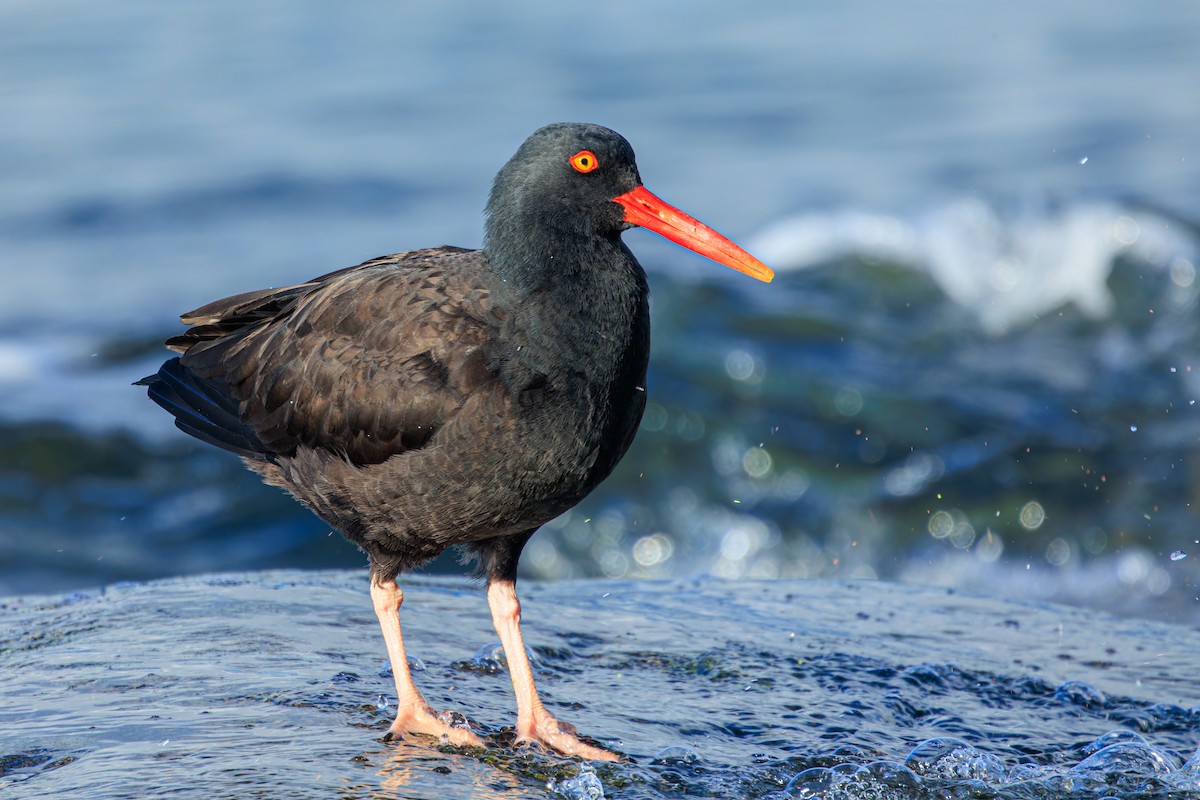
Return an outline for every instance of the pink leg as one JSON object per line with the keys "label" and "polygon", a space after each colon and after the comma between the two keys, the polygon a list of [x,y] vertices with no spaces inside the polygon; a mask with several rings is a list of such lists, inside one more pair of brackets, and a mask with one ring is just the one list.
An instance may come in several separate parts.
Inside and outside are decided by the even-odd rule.
{"label": "pink leg", "polygon": [[445,736],[450,743],[461,746],[482,745],[481,740],[468,729],[451,726],[442,720],[428,704],[413,682],[405,651],[398,613],[403,600],[403,593],[394,579],[381,583],[371,582],[371,595],[375,611],[380,623],[393,673],[398,697],[397,715],[389,730],[391,734],[399,735],[407,732],[425,734],[440,737]]}
{"label": "pink leg", "polygon": [[561,722],[545,709],[537,693],[520,629],[520,605],[515,588],[515,581],[495,578],[488,586],[488,600],[496,630],[499,635],[505,652],[517,702],[518,712],[516,731],[518,741],[537,741],[556,751],[568,755],[577,755],[590,760],[619,760],[618,755],[585,743],[578,738],[576,729],[570,724]]}

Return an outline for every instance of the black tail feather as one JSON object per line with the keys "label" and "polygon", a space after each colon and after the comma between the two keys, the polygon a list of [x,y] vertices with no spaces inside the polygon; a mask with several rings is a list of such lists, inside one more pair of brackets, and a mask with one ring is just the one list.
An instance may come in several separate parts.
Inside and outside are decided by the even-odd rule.
{"label": "black tail feather", "polygon": [[239,418],[237,402],[213,382],[197,376],[185,367],[179,358],[172,358],[163,364],[157,374],[139,380],[134,384],[148,387],[148,397],[174,416],[176,426],[189,435],[241,456],[258,459],[270,458],[270,451]]}

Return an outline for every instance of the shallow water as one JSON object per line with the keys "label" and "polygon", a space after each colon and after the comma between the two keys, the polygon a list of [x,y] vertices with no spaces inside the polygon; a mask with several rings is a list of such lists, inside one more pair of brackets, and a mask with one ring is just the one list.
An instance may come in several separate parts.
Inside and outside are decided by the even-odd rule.
{"label": "shallow water", "polygon": [[[0,645],[0,781],[5,797],[680,798],[874,797],[879,798],[1200,797],[1200,704],[1193,671],[1200,658],[1200,633],[1180,627],[1131,621],[1060,606],[1003,602],[957,592],[875,582],[791,581],[580,582],[524,585],[527,634],[548,706],[588,735],[630,757],[629,763],[587,766],[527,750],[454,751],[422,738],[384,744],[392,688],[362,572],[274,572],[131,584],[63,597],[26,597],[4,601]],[[419,683],[435,706],[455,708],[499,740],[514,714],[508,677],[492,655],[494,642],[481,592],[460,581],[420,579],[407,582],[404,624]]]}

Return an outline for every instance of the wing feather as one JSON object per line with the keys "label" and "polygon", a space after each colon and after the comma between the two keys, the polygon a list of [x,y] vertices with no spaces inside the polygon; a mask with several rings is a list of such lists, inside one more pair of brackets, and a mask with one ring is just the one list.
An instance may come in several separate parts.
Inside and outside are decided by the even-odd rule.
{"label": "wing feather", "polygon": [[496,380],[486,352],[495,330],[486,293],[478,278],[487,265],[481,252],[452,248],[438,248],[383,257],[294,286],[246,293],[210,303],[183,316],[193,327],[168,341],[168,346],[184,354],[150,379],[152,397],[175,415],[179,426],[193,435],[244,455],[266,458],[292,455],[300,444],[333,451],[358,464],[380,463],[394,454],[426,446],[482,383]]}

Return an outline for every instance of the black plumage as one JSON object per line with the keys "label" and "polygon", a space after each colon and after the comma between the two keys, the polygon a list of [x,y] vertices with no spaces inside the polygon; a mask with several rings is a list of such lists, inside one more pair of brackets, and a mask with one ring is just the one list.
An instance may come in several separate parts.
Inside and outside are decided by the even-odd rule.
{"label": "black plumage", "polygon": [[595,125],[561,124],[537,130],[498,174],[489,199],[484,250],[442,247],[385,256],[287,288],[249,292],[213,302],[181,317],[190,328],[166,343],[180,354],[144,381],[150,395],[188,434],[237,454],[269,483],[282,487],[367,553],[372,567],[372,592],[396,675],[401,710],[391,730],[441,734],[462,745],[479,741],[472,731],[435,714],[411,683],[396,614],[402,598],[395,576],[457,545],[476,557],[489,586],[489,602],[509,659],[518,701],[518,738],[539,740],[564,752],[602,759],[612,754],[583,742],[541,707],[524,656],[514,584],[521,548],[538,527],[576,504],[608,476],[629,447],[644,410],[650,324],[645,273],[619,237],[632,224],[644,225],[765,281],[771,272],[731,243],[643,190],[630,145],[616,133]]}

